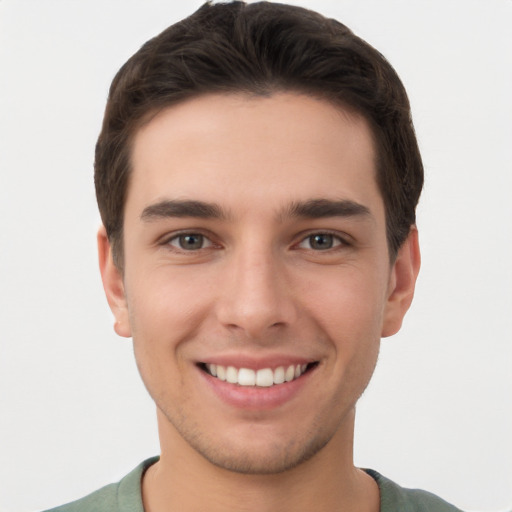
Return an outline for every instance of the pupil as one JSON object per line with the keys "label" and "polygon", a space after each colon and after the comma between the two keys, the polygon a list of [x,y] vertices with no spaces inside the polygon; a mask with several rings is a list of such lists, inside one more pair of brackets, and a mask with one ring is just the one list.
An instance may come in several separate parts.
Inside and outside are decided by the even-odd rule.
{"label": "pupil", "polygon": [[310,237],[311,247],[315,249],[324,250],[332,248],[333,244],[333,236],[328,234],[317,234],[319,235],[314,235]]}
{"label": "pupil", "polygon": [[180,236],[179,241],[181,248],[188,250],[198,249],[202,248],[203,242],[203,236],[198,234],[193,234],[191,235],[184,235]]}

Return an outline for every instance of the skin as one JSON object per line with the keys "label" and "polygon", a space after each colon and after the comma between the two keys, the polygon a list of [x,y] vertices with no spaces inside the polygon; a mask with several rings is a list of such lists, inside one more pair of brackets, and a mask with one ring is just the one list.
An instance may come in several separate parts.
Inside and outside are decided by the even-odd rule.
{"label": "skin", "polygon": [[[376,363],[381,337],[396,333],[412,300],[420,259],[415,227],[391,263],[386,240],[384,204],[375,180],[374,147],[370,129],[364,119],[318,99],[285,92],[263,98],[240,95],[205,95],[161,111],[139,130],[135,137],[132,158],[133,168],[124,215],[124,265],[122,274],[114,265],[109,242],[102,228],[98,236],[101,273],[118,334],[133,338],[136,359],[143,381],[156,404],[161,444],[161,460],[147,471],[142,486],[146,511],[231,510],[379,510],[378,488],[372,478],[354,467],[352,455],[355,404],[369,382]],[[313,364],[276,407],[273,392],[261,387],[226,401],[218,391],[218,380],[206,374],[200,363],[216,363],[259,368],[296,360]],[[190,208],[190,200],[216,206],[215,216],[207,209]],[[182,248],[183,234],[192,235],[193,250]],[[303,207],[320,203],[321,215]],[[223,390],[231,397],[233,386],[224,384]],[[331,213],[325,211],[325,203],[337,205]]]}

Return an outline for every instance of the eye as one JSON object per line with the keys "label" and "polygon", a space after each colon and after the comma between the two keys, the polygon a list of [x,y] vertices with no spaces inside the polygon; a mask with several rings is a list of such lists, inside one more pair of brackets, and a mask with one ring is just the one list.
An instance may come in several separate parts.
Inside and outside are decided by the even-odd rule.
{"label": "eye", "polygon": [[212,246],[212,242],[208,238],[201,234],[197,233],[184,233],[171,238],[168,242],[168,244],[176,248],[187,251],[195,251],[206,248]]}
{"label": "eye", "polygon": [[345,242],[339,237],[335,235],[328,233],[315,233],[305,238],[299,245],[300,248],[306,249],[310,249],[318,251],[328,250],[341,245]]}

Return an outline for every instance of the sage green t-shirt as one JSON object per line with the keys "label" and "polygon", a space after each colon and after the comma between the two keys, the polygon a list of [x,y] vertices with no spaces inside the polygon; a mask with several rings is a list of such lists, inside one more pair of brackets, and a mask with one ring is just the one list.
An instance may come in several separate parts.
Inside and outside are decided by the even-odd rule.
{"label": "sage green t-shirt", "polygon": [[[143,462],[119,482],[108,485],[79,500],[50,510],[45,512],[144,512],[141,493],[141,482],[144,471],[152,464],[157,461],[159,457],[154,457]],[[364,470],[377,481],[380,491],[380,512],[460,512],[460,509],[453,506],[433,494],[420,490],[403,488],[373,470]]]}

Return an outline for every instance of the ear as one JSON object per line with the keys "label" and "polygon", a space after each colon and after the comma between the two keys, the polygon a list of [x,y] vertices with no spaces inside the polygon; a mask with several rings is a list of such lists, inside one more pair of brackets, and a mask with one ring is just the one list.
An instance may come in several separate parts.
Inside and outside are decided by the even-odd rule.
{"label": "ear", "polygon": [[113,260],[112,249],[105,230],[104,226],[101,226],[98,232],[97,237],[99,264],[104,290],[111,310],[115,318],[114,329],[119,336],[126,337],[131,337],[131,331],[122,273],[115,264]]}
{"label": "ear", "polygon": [[420,254],[417,228],[413,225],[407,238],[400,248],[392,268],[388,288],[388,296],[384,314],[384,318],[381,336],[384,337],[390,336],[398,332],[401,327],[403,319],[412,302],[416,282],[420,267],[421,259]]}

